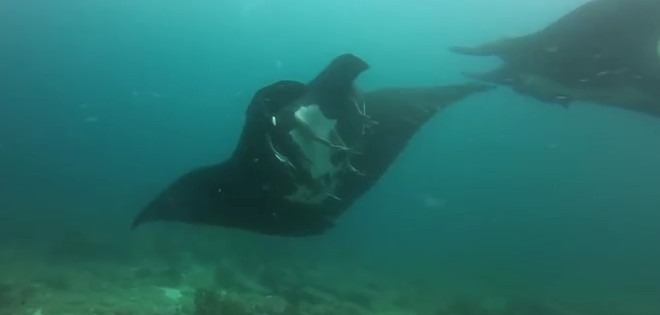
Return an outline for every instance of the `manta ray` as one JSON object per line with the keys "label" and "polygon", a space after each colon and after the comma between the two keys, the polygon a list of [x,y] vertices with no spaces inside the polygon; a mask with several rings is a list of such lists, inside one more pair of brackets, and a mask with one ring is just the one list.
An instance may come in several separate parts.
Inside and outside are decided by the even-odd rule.
{"label": "manta ray", "polygon": [[501,85],[509,86],[519,93],[547,103],[556,103],[566,107],[576,100],[587,101],[660,117],[660,0],[593,0],[577,8],[546,27],[532,34],[499,40],[474,47],[451,47],[452,51],[465,55],[498,57],[504,62],[501,67],[486,73],[465,73],[471,77]]}
{"label": "manta ray", "polygon": [[283,80],[261,88],[256,92],[247,108],[242,132],[233,153],[223,161],[213,165],[201,166],[181,176],[151,201],[134,219],[133,228],[152,221],[170,221],[208,225],[245,230],[261,234],[298,237],[322,234],[335,225],[336,219],[373,185],[395,160],[422,125],[441,109],[473,94],[491,89],[493,86],[480,83],[469,83],[441,86],[385,88],[362,93],[353,83],[369,66],[365,61],[351,54],[344,54],[337,57],[312,80],[306,84],[298,81]]}

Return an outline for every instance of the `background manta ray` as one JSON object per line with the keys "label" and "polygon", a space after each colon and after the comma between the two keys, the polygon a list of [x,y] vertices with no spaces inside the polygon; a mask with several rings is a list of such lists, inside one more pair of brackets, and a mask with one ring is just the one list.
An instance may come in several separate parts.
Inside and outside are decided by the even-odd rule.
{"label": "background manta ray", "polygon": [[247,117],[236,149],[228,159],[215,165],[198,168],[182,176],[152,201],[134,220],[133,228],[150,221],[175,221],[237,228],[265,234],[289,236],[305,236],[321,234],[333,225],[333,221],[374,184],[393,162],[419,128],[438,110],[475,93],[489,90],[491,86],[475,83],[430,87],[380,89],[362,94],[354,88],[353,82],[368,66],[364,61],[347,53],[336,58],[309,84],[292,81],[280,81],[258,90],[247,109]]}
{"label": "background manta ray", "polygon": [[660,116],[660,0],[594,0],[581,6],[540,31],[524,36],[497,41],[474,47],[452,47],[452,51],[468,55],[501,57],[505,64],[494,71],[479,74],[467,73],[468,76],[498,84],[510,86],[519,93],[530,96],[542,101],[568,106],[573,100],[585,100],[653,115]]}

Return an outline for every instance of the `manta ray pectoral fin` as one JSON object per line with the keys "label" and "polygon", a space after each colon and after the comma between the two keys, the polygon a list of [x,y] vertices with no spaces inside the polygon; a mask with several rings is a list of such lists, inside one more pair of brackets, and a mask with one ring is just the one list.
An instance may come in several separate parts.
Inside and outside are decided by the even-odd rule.
{"label": "manta ray pectoral fin", "polygon": [[227,163],[221,163],[211,166],[198,168],[182,176],[163,191],[144,208],[135,218],[132,224],[132,230],[148,222],[166,221],[182,222],[196,224],[215,224],[229,218],[234,208],[225,202],[224,195],[231,191],[230,183],[234,185],[242,180],[240,176],[235,173],[236,167]]}
{"label": "manta ray pectoral fin", "polygon": [[409,88],[386,88],[372,91],[365,95],[368,104],[372,104],[374,117],[383,122],[380,127],[374,129],[372,134],[367,137],[372,138],[374,134],[391,133],[397,137],[406,130],[415,130],[435,114],[438,110],[443,109],[469,96],[494,89],[494,85],[478,82],[468,82],[459,84],[430,86]]}

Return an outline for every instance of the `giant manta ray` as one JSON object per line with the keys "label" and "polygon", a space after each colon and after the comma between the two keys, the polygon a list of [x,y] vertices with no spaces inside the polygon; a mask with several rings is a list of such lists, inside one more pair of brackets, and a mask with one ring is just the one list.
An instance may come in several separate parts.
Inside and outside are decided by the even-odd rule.
{"label": "giant manta ray", "polygon": [[542,101],[567,106],[575,100],[589,101],[653,115],[660,116],[660,0],[593,0],[579,7],[543,29],[529,35],[501,40],[474,47],[452,47],[452,51],[468,55],[501,57],[504,65],[487,73],[465,73],[469,76],[493,83],[510,86],[519,93],[530,96]]}
{"label": "giant manta ray", "polygon": [[287,236],[305,236],[321,234],[334,225],[334,221],[374,184],[393,162],[420,127],[439,110],[470,95],[493,88],[484,84],[477,83],[409,88],[388,88],[362,93],[355,88],[354,80],[369,67],[366,62],[350,53],[336,57],[316,78],[307,84],[294,81],[279,81],[257,91],[247,109],[246,118],[238,144],[231,156],[218,164],[197,168],[179,178],[145,207],[134,220],[133,227],[152,221],[174,221],[242,229],[263,234]]}

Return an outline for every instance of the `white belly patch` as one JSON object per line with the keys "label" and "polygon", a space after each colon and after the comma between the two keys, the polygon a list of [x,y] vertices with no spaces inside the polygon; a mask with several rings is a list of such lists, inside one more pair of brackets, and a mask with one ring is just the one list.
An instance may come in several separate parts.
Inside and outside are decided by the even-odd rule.
{"label": "white belly patch", "polygon": [[336,120],[328,119],[323,113],[317,104],[308,106],[303,106],[295,112],[295,118],[297,123],[297,127],[290,131],[290,135],[309,162],[308,166],[306,170],[320,189],[312,190],[304,185],[297,185],[296,191],[287,197],[287,199],[298,202],[319,204],[329,197],[333,197],[339,181],[338,174],[344,167],[344,162],[338,165],[332,164],[332,155],[337,149],[331,146],[344,146],[337,133],[336,126]]}

